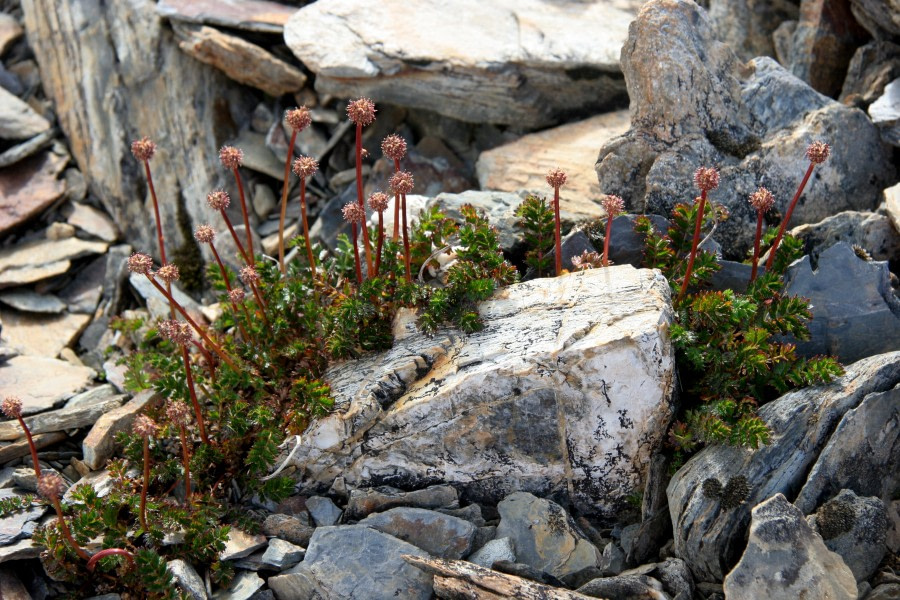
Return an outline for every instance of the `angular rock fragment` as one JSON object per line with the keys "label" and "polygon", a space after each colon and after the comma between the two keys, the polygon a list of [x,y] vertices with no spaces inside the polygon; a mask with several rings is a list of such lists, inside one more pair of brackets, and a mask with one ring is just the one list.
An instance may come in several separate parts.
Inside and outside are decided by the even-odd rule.
{"label": "angular rock fragment", "polygon": [[[17,356],[0,365],[0,397],[11,395],[18,395],[23,403],[23,414],[31,414],[50,408],[56,403],[85,388],[95,375],[91,368],[75,366],[67,362],[51,358],[24,356]],[[16,439],[17,435],[5,439]]]}
{"label": "angular rock fragment", "polygon": [[32,157],[10,168],[0,170],[0,235],[4,235],[14,228],[25,223],[35,217],[61,197],[65,190],[64,182],[56,178],[64,168],[66,160],[50,152],[46,152],[40,155]]}
{"label": "angular rock fragment", "polygon": [[161,397],[152,390],[147,390],[140,393],[123,405],[102,415],[94,424],[91,430],[82,442],[83,462],[93,470],[101,468],[108,459],[112,457],[115,447],[115,437],[119,432],[130,430],[136,416],[148,405],[160,401]]}
{"label": "angular rock fragment", "polygon": [[0,86],[0,139],[15,140],[27,139],[42,133],[51,127],[51,123],[33,110],[29,105]]}
{"label": "angular rock fragment", "polygon": [[4,333],[10,345],[20,350],[23,354],[53,358],[57,357],[63,349],[72,346],[91,319],[91,315],[81,314],[65,314],[53,315],[22,313],[14,311],[0,310],[0,317],[7,326]]}
{"label": "angular rock fragment", "polygon": [[896,78],[884,88],[884,93],[871,104],[868,111],[873,122],[879,129],[884,140],[896,147],[900,147],[900,78]]}
{"label": "angular rock fragment", "polygon": [[253,31],[281,34],[285,23],[296,11],[295,7],[284,4],[262,0],[161,0],[157,5],[156,9],[159,14],[173,20],[194,23],[210,24]]}
{"label": "angular rock fragment", "polygon": [[434,557],[459,559],[471,552],[476,529],[473,524],[460,518],[425,509],[405,507],[400,507],[370,515],[358,523],[368,526],[412,544],[424,550]]}

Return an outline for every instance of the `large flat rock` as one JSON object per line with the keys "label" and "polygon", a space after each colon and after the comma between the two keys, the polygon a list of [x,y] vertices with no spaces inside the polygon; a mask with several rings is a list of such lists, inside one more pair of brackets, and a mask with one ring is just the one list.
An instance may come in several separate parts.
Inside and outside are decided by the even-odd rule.
{"label": "large flat rock", "polygon": [[91,315],[78,314],[40,315],[0,309],[0,318],[4,324],[3,335],[4,341],[24,354],[56,358],[64,348],[71,347],[91,320]]}
{"label": "large flat rock", "polygon": [[409,489],[444,481],[452,484],[468,499],[497,502],[513,491],[526,491],[570,502],[581,512],[613,515],[645,476],[651,451],[665,433],[672,412],[671,397],[674,375],[674,361],[667,330],[672,317],[667,282],[656,272],[619,266],[509,286],[479,307],[486,329],[468,337],[455,330],[443,330],[430,338],[417,333],[409,322],[391,350],[334,366],[326,374],[336,400],[336,411],[309,427],[295,462],[303,468],[299,478],[307,489],[326,489],[339,474],[353,487],[388,485]]}
{"label": "large flat rock", "polygon": [[17,356],[0,365],[0,397],[11,395],[18,395],[23,403],[23,414],[30,414],[50,408],[56,403],[69,397],[85,388],[94,376],[93,369],[73,365],[67,362],[51,358],[26,356]]}
{"label": "large flat rock", "polygon": [[376,7],[360,0],[320,0],[301,9],[285,24],[284,39],[296,56],[316,74],[317,91],[348,97],[366,95],[379,102],[426,109],[468,122],[490,122],[533,128],[554,123],[569,112],[604,109],[625,99],[618,57],[630,23],[641,3],[636,0],[600,2],[513,0],[443,2],[439,0],[385,0]]}

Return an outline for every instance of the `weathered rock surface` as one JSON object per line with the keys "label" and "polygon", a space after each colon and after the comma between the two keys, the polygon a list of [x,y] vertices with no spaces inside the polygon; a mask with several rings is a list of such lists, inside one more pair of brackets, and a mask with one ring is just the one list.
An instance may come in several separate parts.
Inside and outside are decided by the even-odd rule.
{"label": "weathered rock surface", "polygon": [[195,23],[211,24],[240,29],[269,33],[281,33],[288,18],[296,12],[296,8],[288,5],[262,0],[214,0],[210,1],[194,0],[161,0],[157,6],[157,13],[173,20]]}
{"label": "weathered rock surface", "polygon": [[53,315],[22,313],[14,311],[0,310],[0,318],[6,326],[4,336],[11,346],[28,355],[56,358],[64,348],[71,347],[81,333],[91,320],[91,316],[84,314],[67,314]]}
{"label": "weathered rock surface", "polygon": [[491,540],[466,559],[473,563],[486,568],[491,568],[494,562],[502,560],[506,561],[515,562],[516,560],[515,552],[512,546],[510,538],[504,537]]}
{"label": "weathered rock surface", "polygon": [[175,579],[177,585],[189,595],[192,600],[207,600],[208,596],[202,579],[193,566],[189,563],[180,559],[175,559],[167,563],[167,569],[171,572]]}
{"label": "weathered rock surface", "polygon": [[875,40],[857,49],[848,67],[846,76],[839,100],[843,103],[865,109],[873,102],[884,93],[884,87],[900,75],[900,46],[889,41]]}
{"label": "weathered rock surface", "polygon": [[[30,538],[34,527],[33,521],[36,521],[42,517],[47,510],[46,506],[39,504],[33,504],[25,510],[14,511],[0,519],[0,546],[5,546],[23,538]],[[10,489],[0,489],[0,499],[5,499],[21,495],[21,494]]]}
{"label": "weathered rock surface", "polygon": [[857,596],[856,583],[850,570],[838,555],[828,550],[820,537],[816,535],[806,522],[801,511],[789,503],[783,494],[778,493],[755,507],[752,512],[752,520],[747,548],[738,564],[725,578],[724,591],[729,600],[755,600],[759,598],[769,598],[773,600],[793,600],[799,597],[826,598],[837,600],[855,600]]}
{"label": "weathered rock surface", "polygon": [[900,0],[850,0],[853,14],[859,22],[876,38],[881,39],[900,36]]}
{"label": "weathered rock surface", "polygon": [[254,552],[266,546],[267,542],[265,535],[255,534],[250,534],[236,528],[232,527],[229,532],[225,547],[219,554],[220,560],[231,560],[248,556]]}
{"label": "weathered rock surface", "polygon": [[[113,396],[92,402],[41,413],[30,417],[26,417],[25,422],[33,434],[75,429],[94,424],[100,416],[120,406],[124,400],[124,396]],[[24,435],[18,421],[0,421],[0,440],[15,440]]]}
{"label": "weathered rock surface", "polygon": [[261,529],[266,535],[279,538],[302,547],[306,547],[314,531],[314,528],[302,522],[296,517],[284,514],[270,514],[265,520]]}
{"label": "weathered rock surface", "polygon": [[39,294],[30,289],[20,288],[19,289],[7,290],[0,292],[0,302],[8,305],[20,311],[49,314],[58,314],[64,311],[68,305],[54,295],[46,294]]}
{"label": "weathered rock surface", "polygon": [[792,229],[790,233],[804,241],[806,254],[811,254],[815,259],[823,251],[840,241],[859,246],[866,250],[873,259],[880,261],[893,260],[900,256],[900,231],[894,228],[888,215],[880,213],[849,211],[845,211],[829,217],[818,223],[801,225]]}
{"label": "weathered rock surface", "polygon": [[[0,396],[15,395],[19,396],[23,403],[23,414],[31,414],[51,407],[56,403],[85,388],[94,376],[93,370],[86,367],[75,366],[67,362],[51,358],[26,356],[16,356],[0,365]],[[17,436],[5,439],[15,439]]]}
{"label": "weathered rock surface", "polygon": [[560,168],[568,174],[569,180],[560,191],[561,209],[565,208],[567,199],[576,202],[599,201],[603,194],[591,165],[597,157],[597,148],[616,136],[624,134],[629,128],[628,111],[615,111],[536,133],[526,135],[513,142],[483,152],[479,155],[476,167],[479,184],[482,189],[515,192],[525,189],[552,198],[552,191],[544,178],[550,169]]}
{"label": "weathered rock surface", "polygon": [[667,283],[656,273],[624,266],[509,286],[479,307],[486,326],[482,332],[463,337],[453,330],[443,330],[431,338],[415,334],[396,341],[392,350],[335,366],[326,375],[336,397],[336,412],[311,426],[295,461],[302,468],[301,481],[308,488],[327,488],[339,474],[353,487],[398,484],[414,489],[437,480],[451,483],[472,501],[496,501],[517,490],[569,499],[580,512],[613,514],[642,478],[652,449],[661,438],[671,415],[672,355],[666,330],[670,317]]}
{"label": "weathered rock surface", "polygon": [[427,509],[448,508],[455,508],[459,507],[457,490],[448,485],[434,485],[423,489],[406,492],[387,486],[382,486],[361,490],[357,489],[351,490],[346,510],[346,518],[353,520],[361,519],[373,513],[384,511],[403,506]]}
{"label": "weathered rock surface", "polygon": [[758,56],[766,56],[775,57],[775,50],[772,39],[772,34],[783,21],[798,18],[798,6],[787,0],[710,0],[708,11],[710,21],[718,37],[721,41],[729,44],[741,60],[748,61]]}
{"label": "weathered rock surface", "polygon": [[365,517],[359,524],[367,526],[419,547],[430,555],[442,558],[460,559],[471,552],[476,529],[473,524],[460,518],[425,509],[404,507],[399,507]]}
{"label": "weathered rock surface", "polygon": [[601,190],[623,196],[630,211],[668,215],[675,203],[689,201],[697,195],[691,176],[698,166],[719,165],[720,185],[709,197],[730,209],[730,219],[718,227],[714,238],[722,244],[726,258],[742,258],[752,246],[756,214],[745,199],[763,183],[775,194],[778,209],[784,212],[808,164],[804,155],[806,145],[818,138],[841,146],[817,170],[792,218],[792,224],[816,222],[843,210],[871,210],[876,206],[882,189],[893,180],[895,169],[876,128],[860,110],[843,106],[817,93],[770,58],[756,58],[744,69],[730,49],[714,39],[707,17],[697,5],[686,0],[650,0],[632,24],[622,54],[622,65],[631,100],[631,130],[601,147],[596,167]]}
{"label": "weathered rock surface", "polygon": [[151,389],[140,393],[123,405],[100,416],[88,434],[82,442],[83,462],[94,471],[101,468],[112,455],[116,448],[115,437],[119,432],[130,430],[136,416],[148,405],[159,401],[162,398]]}
{"label": "weathered rock surface", "polygon": [[519,492],[510,495],[497,505],[501,518],[496,535],[501,538],[509,538],[516,554],[516,560],[559,578],[598,564],[601,553],[575,529],[571,518],[561,506],[549,500],[538,498],[529,493]]}
{"label": "weathered rock surface", "polygon": [[108,248],[108,244],[101,242],[91,242],[73,238],[67,238],[58,240],[40,239],[31,241],[4,249],[0,253],[0,273],[15,269],[51,264],[65,260],[73,260],[87,255],[102,253]]}
{"label": "weathered rock surface", "polygon": [[119,235],[116,225],[112,221],[105,213],[89,205],[76,202],[72,202],[69,206],[67,213],[67,222],[83,231],[104,241],[110,243],[114,242],[118,239]]}
{"label": "weathered rock surface", "polygon": [[869,114],[873,122],[879,129],[884,140],[894,146],[900,146],[900,78],[894,80],[885,87],[883,95],[876,99],[869,107]]}
{"label": "weathered rock surface", "polygon": [[314,496],[307,499],[306,506],[316,526],[329,526],[336,525],[343,512],[340,508],[337,507],[331,499],[319,496]]}
{"label": "weathered rock surface", "polygon": [[[803,485],[808,473],[829,441],[842,417],[861,404],[867,395],[890,390],[900,382],[900,351],[863,359],[846,367],[846,374],[830,384],[791,392],[759,408],[759,414],[771,430],[770,442],[756,451],[726,446],[708,447],[697,454],[675,474],[667,489],[670,513],[673,521],[675,554],[687,562],[697,581],[720,581],[738,559],[743,547],[744,534],[749,524],[751,507],[779,493],[794,495]],[[738,477],[743,477],[749,490],[744,503],[727,508],[717,498],[707,498],[702,490],[705,479],[713,478],[724,484]]]}
{"label": "weathered rock surface", "polygon": [[269,543],[261,558],[261,564],[277,570],[281,570],[292,567],[302,560],[305,552],[303,548],[286,541],[274,538]]}
{"label": "weathered rock surface", "polygon": [[613,577],[595,579],[578,588],[579,593],[598,598],[613,598],[625,600],[668,600],[661,583],[653,578],[645,575],[620,575]]}
{"label": "weathered rock surface", "polygon": [[625,99],[617,61],[628,23],[634,16],[640,3],[629,0],[599,3],[519,1],[504,0],[488,3],[466,0],[452,5],[434,0],[418,3],[414,11],[402,0],[383,1],[375,12],[356,0],[329,0],[308,5],[295,14],[285,26],[285,41],[297,57],[316,74],[316,91],[347,97],[364,95],[381,102],[431,110],[463,121],[501,123],[529,129],[551,124],[567,113],[608,108]]}
{"label": "weathered rock surface", "polygon": [[885,543],[888,523],[884,504],[879,497],[860,498],[853,491],[845,489],[824,504],[812,515],[807,518],[807,522],[824,540],[826,547],[841,556],[844,562],[851,570],[857,582],[862,582],[874,574],[887,550]]}
{"label": "weathered rock surface", "polygon": [[897,232],[900,232],[900,182],[891,187],[884,190],[884,204],[886,212]]}
{"label": "weathered rock surface", "polygon": [[887,262],[866,261],[858,257],[847,243],[839,242],[820,254],[814,271],[808,255],[789,267],[785,275],[785,293],[808,298],[812,306],[812,319],[809,324],[810,340],[797,342],[797,351],[805,355],[829,354],[836,356],[842,361],[849,362],[876,354],[900,349],[900,300],[895,295],[890,284],[890,275]]}
{"label": "weathered rock surface", "polygon": [[265,583],[263,579],[259,577],[257,573],[250,571],[240,571],[230,583],[227,588],[222,589],[212,595],[215,600],[249,600]]}
{"label": "weathered rock surface", "polygon": [[0,138],[14,140],[27,139],[42,133],[51,127],[50,122],[36,112],[25,102],[0,86]]}
{"label": "weathered rock surface", "polygon": [[67,160],[50,152],[46,152],[40,155],[30,158],[18,164],[12,169],[0,169],[0,235],[4,235],[11,230],[35,217],[64,194],[65,188],[64,182],[56,178],[65,166]]}

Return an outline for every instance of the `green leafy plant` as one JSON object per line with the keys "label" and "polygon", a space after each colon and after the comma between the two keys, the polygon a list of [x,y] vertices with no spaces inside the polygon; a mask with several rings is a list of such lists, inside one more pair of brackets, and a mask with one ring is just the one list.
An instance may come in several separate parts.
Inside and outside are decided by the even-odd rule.
{"label": "green leafy plant", "polygon": [[515,211],[515,215],[520,218],[517,224],[524,232],[524,241],[527,248],[525,259],[526,264],[535,271],[538,277],[543,277],[551,268],[551,256],[549,252],[554,246],[554,231],[555,223],[553,210],[547,203],[545,198],[534,195],[528,195]]}

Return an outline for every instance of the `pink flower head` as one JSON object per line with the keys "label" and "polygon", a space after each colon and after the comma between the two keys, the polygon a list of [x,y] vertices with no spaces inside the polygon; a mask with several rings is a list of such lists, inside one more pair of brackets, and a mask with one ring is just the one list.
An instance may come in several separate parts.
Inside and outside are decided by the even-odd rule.
{"label": "pink flower head", "polygon": [[42,497],[53,500],[57,499],[66,491],[66,485],[60,476],[55,473],[46,473],[41,476],[37,484],[37,491]]}
{"label": "pink flower head", "polygon": [[395,194],[408,194],[413,190],[414,184],[414,179],[412,174],[407,171],[398,171],[392,175],[389,181],[390,190]]}
{"label": "pink flower head", "polygon": [[621,197],[614,195],[607,195],[601,202],[601,204],[607,214],[608,217],[612,218],[623,212],[624,208],[624,202]]}
{"label": "pink flower head", "polygon": [[311,117],[309,109],[305,106],[296,108],[286,111],[285,118],[292,130],[299,133],[308,127],[311,123]]}
{"label": "pink flower head", "polygon": [[230,301],[236,304],[240,304],[244,300],[245,296],[245,291],[239,288],[234,288],[229,293],[229,297]]}
{"label": "pink flower head", "polygon": [[22,413],[22,402],[20,398],[11,395],[6,397],[0,405],[0,411],[10,419],[16,419],[21,417]]}
{"label": "pink flower head", "polygon": [[567,182],[567,176],[565,172],[558,168],[549,171],[546,176],[546,180],[549,185],[555,189],[563,187]]}
{"label": "pink flower head", "polygon": [[714,167],[700,167],[695,171],[694,180],[696,187],[702,191],[710,191],[717,188],[719,184],[719,171]]}
{"label": "pink flower head", "polygon": [[598,268],[602,266],[602,257],[598,252],[585,250],[581,255],[573,256],[571,260],[574,269],[583,270],[594,268]]}
{"label": "pink flower head", "polygon": [[166,414],[168,419],[175,425],[184,427],[189,424],[191,415],[189,407],[184,402],[176,401],[170,399],[166,405]]}
{"label": "pink flower head", "polygon": [[749,203],[758,211],[764,213],[768,212],[773,206],[775,202],[774,196],[772,194],[766,187],[760,187],[758,190],[749,196]]}
{"label": "pink flower head", "polygon": [[227,209],[230,205],[230,196],[223,190],[216,190],[208,194],[207,199],[207,203],[211,209],[221,211]]}
{"label": "pink flower head", "polygon": [[148,255],[144,253],[133,253],[128,260],[128,268],[132,273],[143,274],[148,274],[152,270],[153,264],[152,258]]}
{"label": "pink flower head", "polygon": [[162,266],[158,269],[157,274],[160,279],[167,283],[170,283],[179,279],[180,275],[178,267],[174,264],[169,263]]}
{"label": "pink flower head", "polygon": [[157,424],[148,416],[141,414],[136,417],[133,424],[132,429],[135,434],[145,438],[151,437],[155,435],[158,429]]}
{"label": "pink flower head", "polygon": [[377,212],[381,212],[387,209],[388,204],[389,200],[387,195],[381,192],[375,192],[369,196],[368,201],[369,205],[372,210]]}
{"label": "pink flower head", "polygon": [[318,162],[314,158],[307,156],[300,156],[293,161],[293,166],[292,168],[295,175],[302,178],[311,177],[318,169]]}
{"label": "pink flower head", "polygon": [[342,211],[344,220],[350,223],[359,223],[365,220],[365,211],[360,207],[356,201],[351,201],[343,206]]}
{"label": "pink flower head", "polygon": [[243,157],[243,151],[233,146],[223,146],[219,152],[219,157],[222,164],[226,169],[233,170],[238,168],[242,165]]}
{"label": "pink flower head", "polygon": [[147,137],[144,137],[139,140],[132,141],[131,148],[132,153],[137,160],[144,161],[149,161],[154,156],[156,149],[156,144]]}
{"label": "pink flower head", "polygon": [[381,145],[382,151],[384,155],[393,160],[401,160],[405,155],[407,151],[407,143],[402,137],[396,134],[391,134],[384,138]]}
{"label": "pink flower head", "polygon": [[375,119],[375,113],[376,111],[374,103],[370,99],[363,97],[349,103],[347,107],[347,114],[351,121],[358,125],[366,126],[372,123]]}
{"label": "pink flower head", "polygon": [[246,285],[252,285],[257,283],[260,281],[260,277],[255,267],[249,265],[242,268],[239,275],[242,282]]}
{"label": "pink flower head", "polygon": [[809,145],[806,151],[806,155],[810,162],[814,164],[821,164],[827,159],[830,153],[830,148],[827,143],[820,141],[815,141]]}
{"label": "pink flower head", "polygon": [[195,230],[194,236],[198,243],[212,243],[214,239],[216,234],[214,229],[209,225],[199,225]]}
{"label": "pink flower head", "polygon": [[191,341],[193,337],[192,330],[188,323],[172,319],[164,321],[159,325],[159,330],[162,335],[174,343],[181,346],[187,346]]}

